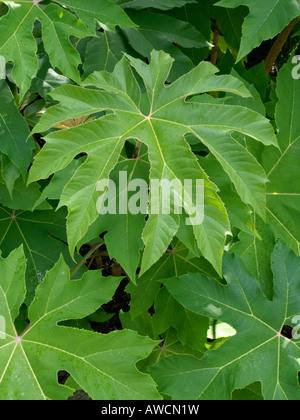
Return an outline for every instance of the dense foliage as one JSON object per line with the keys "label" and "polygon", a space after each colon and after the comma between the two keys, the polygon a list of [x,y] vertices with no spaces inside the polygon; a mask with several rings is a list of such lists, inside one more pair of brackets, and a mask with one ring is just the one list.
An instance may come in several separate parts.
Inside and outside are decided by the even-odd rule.
{"label": "dense foliage", "polygon": [[[300,67],[298,63],[300,31],[300,0],[20,0],[0,1],[0,252],[0,399],[64,400],[80,389],[96,400],[227,399],[300,400]],[[184,200],[179,206],[176,191],[169,200],[170,212],[155,211],[156,204],[165,201],[163,193],[157,193],[152,179],[182,185]],[[109,179],[117,188],[115,201],[107,203],[120,211],[103,213],[99,212],[100,183]],[[202,182],[203,203],[199,209],[198,196],[185,181]],[[124,190],[127,201],[134,203],[141,211],[131,212],[121,207]],[[131,186],[150,185],[144,213],[142,192]]]}

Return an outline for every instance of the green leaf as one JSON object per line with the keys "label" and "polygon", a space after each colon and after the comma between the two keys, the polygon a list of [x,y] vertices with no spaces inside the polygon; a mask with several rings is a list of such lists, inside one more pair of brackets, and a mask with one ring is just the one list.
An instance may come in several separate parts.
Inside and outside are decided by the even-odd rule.
{"label": "green leaf", "polygon": [[194,2],[190,2],[186,4],[180,8],[173,9],[167,12],[169,16],[170,15],[178,19],[183,20],[187,22],[197,29],[209,41],[211,37],[211,14],[209,8],[209,0],[195,0]]}
{"label": "green leaf", "polygon": [[232,9],[226,8],[226,9],[218,7],[218,3],[214,0],[213,1],[216,5],[213,7],[211,7],[211,12],[212,16],[220,25],[223,36],[230,49],[235,56],[236,57],[239,50],[242,36],[242,25],[246,16],[249,12],[246,7],[239,7]]}
{"label": "green leaf", "polygon": [[41,114],[44,112],[46,101],[43,99],[38,99],[40,100],[36,100],[33,104],[29,104],[25,109],[24,112],[24,116],[29,126],[33,127],[37,124],[40,119]]}
{"label": "green leaf", "polygon": [[177,276],[191,272],[201,272],[214,278],[218,278],[218,276],[211,266],[203,257],[195,258],[189,258],[189,251],[186,246],[176,239],[172,242],[172,248],[168,250],[154,266],[137,280],[137,285],[130,283],[125,290],[131,295],[131,301],[130,305],[131,309],[130,313],[132,318],[134,319],[143,313],[148,311],[154,304],[155,298],[161,287],[161,279]]}
{"label": "green leaf", "polygon": [[195,0],[114,0],[116,3],[124,8],[130,8],[138,10],[145,9],[149,8],[150,7],[158,9],[165,10],[171,9],[177,7],[181,7],[187,4],[191,3],[195,3]]}
{"label": "green leaf", "polygon": [[175,42],[182,47],[191,48],[193,47],[198,48],[207,47],[209,44],[202,34],[196,30],[193,26],[188,23],[164,14],[143,11],[135,12],[131,11],[129,14],[130,18],[140,27],[126,29],[125,32],[132,46],[141,54],[145,56],[149,56],[153,49],[164,49]]}
{"label": "green leaf", "polygon": [[7,156],[3,154],[1,156],[1,174],[8,191],[10,195],[11,198],[12,196],[13,189],[16,181],[20,176],[20,173],[17,167],[9,160],[8,156]]}
{"label": "green leaf", "polygon": [[32,211],[39,208],[40,204],[47,200],[59,200],[63,190],[66,185],[70,180],[78,168],[84,161],[84,157],[82,158],[73,160],[66,168],[58,172],[52,177],[50,181],[45,188],[44,188],[37,201],[35,201],[30,209]]}
{"label": "green leaf", "polygon": [[36,5],[32,2],[14,2],[10,1],[5,3],[9,4],[10,9],[7,15],[3,16],[0,21],[1,26],[0,45],[0,54],[5,57],[6,61],[11,61],[15,64],[12,73],[13,79],[20,89],[21,96],[22,98],[30,87],[32,77],[36,75],[38,68],[38,62],[36,57],[37,45],[32,33],[35,21],[38,20],[42,23],[43,31],[43,40],[45,49],[48,54],[53,68],[57,67],[68,77],[76,82],[80,83],[80,78],[78,70],[78,66],[81,62],[79,54],[72,45],[69,39],[71,35],[80,38],[92,35],[91,31],[79,20],[71,13],[55,4],[49,4],[47,7]]}
{"label": "green leaf", "polygon": [[100,71],[105,70],[109,72],[113,71],[116,65],[121,59],[124,52],[132,53],[132,50],[126,41],[124,35],[118,30],[114,33],[106,31],[99,34],[97,38],[93,38],[87,43],[84,61],[83,65],[84,79],[95,71]]}
{"label": "green leaf", "polygon": [[58,3],[66,7],[76,13],[77,16],[93,31],[95,30],[96,20],[104,30],[109,30],[114,31],[117,25],[123,28],[134,26],[132,22],[123,10],[111,1],[109,0],[97,0],[96,2],[93,0],[54,0]]}
{"label": "green leaf", "polygon": [[250,152],[246,148],[239,144],[231,134],[222,134],[218,138],[215,133],[202,128],[194,130],[201,135],[202,142],[210,149],[222,166],[225,171],[233,182],[238,194],[243,202],[252,206],[265,220],[266,194],[266,189],[265,185],[268,181],[267,177],[264,170]]}
{"label": "green leaf", "polygon": [[264,400],[264,399],[261,392],[261,384],[257,382],[253,384],[252,384],[245,388],[241,390],[235,390],[232,395],[232,400],[236,401],[240,401],[253,400],[260,401]]}
{"label": "green leaf", "polygon": [[[154,13],[147,11],[131,11],[128,16],[139,26],[136,28],[129,28],[124,31],[130,45],[140,54],[146,57],[150,60],[153,49],[159,50],[163,50],[171,55],[175,60],[168,79],[171,82],[191,70],[194,66],[193,62],[188,58],[182,50],[185,46],[186,49],[196,48],[207,49],[210,44],[204,36],[194,27],[184,20],[175,18],[166,14]],[[177,46],[174,45],[176,42]]]}
{"label": "green leaf", "polygon": [[16,106],[11,92],[8,86],[4,80],[0,80],[0,151],[6,155],[7,155],[12,164],[18,169],[24,178],[32,159],[32,153],[34,146],[33,138],[27,139],[29,136],[29,129],[27,124],[23,117],[20,114]]}
{"label": "green leaf", "polygon": [[298,0],[265,0],[262,2],[259,0],[222,0],[215,5],[230,8],[234,8],[243,5],[247,6],[250,10],[249,15],[245,19],[242,30],[243,35],[238,56],[238,62],[256,47],[258,47],[263,41],[274,37],[279,33],[295,18],[300,15],[300,4]]}
{"label": "green leaf", "polygon": [[228,175],[224,171],[221,166],[215,158],[209,155],[205,158],[199,158],[200,165],[205,171],[209,177],[219,188],[219,195],[225,205],[228,212],[229,218],[232,226],[237,227],[251,236],[255,235],[255,228],[251,218],[251,211],[249,207],[242,202],[233,185]]}
{"label": "green leaf", "polygon": [[[192,355],[198,358],[202,358],[203,353],[194,350],[188,346],[183,345],[178,338],[176,329],[170,327],[166,333],[161,334],[160,339],[164,340],[155,348],[148,358],[138,362],[138,368],[143,372],[148,372],[149,368],[157,363],[161,360],[165,358],[176,354],[177,355]],[[148,330],[147,335],[152,335],[148,333],[152,327],[151,316],[149,313],[145,313],[144,315],[137,318],[133,321],[130,319],[130,315],[127,313],[121,313],[120,317],[124,328],[129,328],[138,331],[138,333],[143,334],[146,329]],[[148,328],[145,328],[146,325]]]}
{"label": "green leaf", "polygon": [[30,89],[31,92],[38,92],[43,99],[49,99],[47,94],[54,89],[62,85],[68,84],[72,84],[71,80],[62,75],[57,73],[56,71],[52,69],[48,58],[46,55],[41,55],[43,56],[38,57],[39,61],[39,70],[37,73],[36,77],[33,78],[32,83]]}
{"label": "green leaf", "polygon": [[[231,73],[234,77],[235,77],[241,80],[249,90],[251,92],[252,96],[251,98],[243,98],[230,94],[226,94],[226,102],[227,104],[244,106],[245,107],[249,108],[265,116],[266,112],[265,107],[259,94],[254,85],[249,83],[241,77],[238,73],[238,72],[233,69],[232,68]],[[247,75],[246,73],[245,76]]]}
{"label": "green leaf", "polygon": [[238,333],[216,350],[207,352],[201,360],[190,357],[171,357],[151,368],[154,379],[158,382],[160,390],[176,399],[200,399],[217,400],[230,399],[232,392],[258,381],[262,383],[262,393],[266,400],[300,400],[300,390],[298,382],[298,372],[300,368],[300,340],[295,338],[291,340],[281,334],[284,325],[292,325],[292,318],[299,313],[300,271],[300,259],[282,242],[275,248],[272,258],[272,267],[274,278],[274,293],[272,301],[267,300],[263,295],[256,280],[249,275],[237,256],[227,254],[224,263],[224,276],[227,282],[226,286],[221,285],[213,280],[197,274],[188,274],[179,278],[168,279],[164,282],[172,295],[187,309],[198,314],[219,319],[230,324]]}
{"label": "green leaf", "polygon": [[153,323],[155,335],[160,335],[165,332],[172,325],[177,331],[178,337],[183,345],[187,345],[192,348],[200,352],[204,352],[209,324],[208,318],[199,315],[186,309],[177,302],[169,292],[165,286],[159,290],[156,296],[154,307],[155,308],[155,312],[153,316]]}
{"label": "green leaf", "polygon": [[257,278],[261,286],[262,291],[268,298],[272,299],[273,287],[273,277],[271,267],[271,256],[275,243],[275,238],[270,226],[264,223],[258,215],[254,214],[253,216],[255,227],[259,237],[249,234],[245,232],[241,232],[239,236],[239,242],[232,247],[230,251],[235,254],[239,255],[249,273],[254,277]]}
{"label": "green leaf", "polygon": [[[62,209],[56,212],[54,210],[34,211],[36,212],[8,209],[1,205],[0,208],[0,247],[5,258],[17,246],[23,245],[28,264],[26,273],[27,293],[26,304],[32,300],[36,286],[42,281],[46,271],[53,267],[62,253],[66,260],[71,266],[75,263],[71,260],[66,243],[65,224],[66,212]],[[32,199],[32,206],[34,202]]]}
{"label": "green leaf", "polygon": [[[164,85],[174,61],[168,54],[154,51],[150,66],[129,56],[130,63],[124,58],[116,67],[114,73],[100,72],[90,76],[85,82],[85,86],[97,86],[100,90],[69,86],[60,87],[51,93],[51,97],[62,103],[47,110],[34,132],[45,132],[52,126],[67,119],[93,114],[109,109],[115,113],[110,114],[72,129],[49,134],[46,138],[47,144],[37,156],[30,173],[30,181],[45,178],[67,166],[76,155],[87,152],[88,157],[65,188],[59,206],[67,205],[69,209],[68,228],[68,239],[71,252],[97,217],[96,203],[98,196],[96,189],[98,181],[107,177],[117,162],[125,140],[131,138],[138,139],[148,147],[151,166],[150,179],[179,181],[183,187],[184,180],[204,180],[205,200],[204,206],[205,216],[202,224],[194,226],[194,234],[201,252],[213,265],[220,274],[222,266],[222,258],[226,235],[229,231],[228,218],[223,204],[216,192],[216,186],[209,181],[184,138],[185,134],[192,133],[208,147],[229,174],[243,200],[250,202],[258,212],[263,213],[260,197],[265,180],[261,169],[253,157],[229,136],[232,131],[241,132],[266,145],[276,145],[276,139],[271,126],[264,117],[246,108],[227,105],[187,102],[186,97],[206,92],[219,91],[231,92],[243,96],[249,96],[249,92],[241,82],[231,76],[215,76],[216,68],[209,63],[203,62],[196,68],[169,86]],[[143,234],[145,247],[141,272],[145,273],[164,253],[179,228],[179,219],[172,201],[173,211],[170,215],[151,213]],[[188,214],[195,215],[195,197],[184,189],[185,200],[184,207]],[[134,67],[143,79],[147,92],[141,103],[141,92],[130,65]],[[160,204],[161,197],[151,197],[149,202]],[[242,158],[246,159],[242,170],[237,166]],[[249,181],[255,190],[250,192],[246,186]],[[222,142],[224,138],[228,139],[228,144]]]}
{"label": "green leaf", "polygon": [[[208,57],[210,53],[209,49],[213,45],[208,41],[211,41],[211,14],[209,8],[209,0],[197,0],[193,3],[189,3],[180,8],[175,8],[164,13],[179,20],[187,22],[199,31],[207,42],[207,46],[204,48],[191,48],[189,45],[187,48],[183,48],[177,45],[176,50],[180,52],[190,59],[195,67],[200,61],[204,60]],[[169,50],[168,52],[175,58],[177,58]],[[188,73],[187,69],[184,73]]]}
{"label": "green leaf", "polygon": [[[22,178],[18,178],[15,182],[11,194],[9,191],[5,183],[4,179],[0,178],[0,200],[1,204],[12,209],[25,210],[32,211],[33,203],[38,200],[41,196],[40,190],[40,186],[38,183],[34,183],[27,186]],[[37,205],[38,210],[49,210],[53,208],[42,199],[41,199],[38,206]]]}
{"label": "green leaf", "polygon": [[[115,258],[121,266],[133,283],[136,283],[136,275],[140,260],[143,247],[143,242],[141,238],[143,230],[146,224],[145,215],[141,214],[132,214],[128,212],[127,214],[110,214],[100,215],[90,227],[87,233],[81,241],[82,244],[99,239],[99,235],[105,233],[104,239],[110,258]],[[138,160],[124,158],[119,162],[111,173],[110,179],[114,181],[118,189],[119,187],[119,172],[126,173],[127,189],[131,180],[139,179],[148,180],[149,166],[145,156],[141,156]],[[120,195],[117,193],[116,202],[116,206],[118,209]],[[131,192],[128,192],[128,198],[129,200],[135,195]],[[126,194],[126,191],[122,190],[121,193]]]}
{"label": "green leaf", "polygon": [[298,117],[300,110],[300,82],[292,77],[293,65],[291,59],[281,70],[278,77],[277,90],[277,96],[279,100],[276,109],[276,121],[278,128],[278,141],[280,149],[269,148],[263,152],[263,164],[267,173],[270,182],[267,187],[267,211],[268,221],[271,225],[275,235],[282,237],[289,246],[300,256],[300,186],[298,181],[300,174],[299,166],[300,152],[300,122]]}
{"label": "green leaf", "polygon": [[76,281],[70,280],[68,267],[62,258],[46,276],[42,284],[38,286],[34,300],[29,308],[30,325],[21,335],[17,334],[14,323],[25,295],[25,258],[21,247],[4,260],[0,259],[1,271],[5,273],[0,282],[0,312],[5,320],[6,330],[1,332],[5,338],[0,341],[0,399],[5,400],[13,399],[24,400],[63,400],[75,391],[57,383],[57,371],[62,370],[68,371],[77,384],[95,400],[116,399],[159,399],[154,383],[148,375],[142,374],[134,367],[137,361],[146,357],[156,344],[148,338],[142,337],[131,331],[122,331],[104,335],[83,330],[57,325],[62,321],[79,319],[93,312],[103,304],[110,300],[119,282],[118,278],[103,278],[98,271],[91,271],[85,274],[82,280]]}

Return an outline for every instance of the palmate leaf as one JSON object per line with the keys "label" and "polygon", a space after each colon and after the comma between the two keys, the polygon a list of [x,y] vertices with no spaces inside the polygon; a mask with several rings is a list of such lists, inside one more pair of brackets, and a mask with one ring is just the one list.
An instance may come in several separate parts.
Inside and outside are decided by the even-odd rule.
{"label": "palmate leaf", "polygon": [[[132,138],[138,139],[148,147],[151,166],[150,179],[179,180],[183,186],[184,180],[204,180],[205,191],[204,214],[204,223],[193,226],[195,238],[202,253],[220,273],[222,268],[222,258],[226,235],[230,229],[227,213],[217,193],[217,187],[209,180],[197,161],[184,137],[189,132],[201,140],[215,156],[229,175],[242,199],[264,217],[265,196],[261,194],[262,186],[267,180],[260,166],[251,154],[230,136],[231,131],[241,132],[266,145],[276,145],[276,139],[271,126],[264,117],[246,108],[221,104],[186,101],[189,96],[214,91],[223,91],[249,97],[249,92],[240,81],[231,76],[215,76],[216,68],[209,63],[204,62],[169,86],[164,85],[172,66],[173,60],[167,53],[154,51],[150,66],[132,57],[124,58],[116,67],[113,74],[102,72],[91,75],[85,82],[85,86],[95,86],[101,90],[70,86],[60,87],[51,93],[52,98],[61,103],[49,109],[35,128],[33,132],[45,132],[52,126],[67,119],[93,114],[107,109],[114,112],[76,128],[49,134],[46,138],[47,143],[38,155],[30,172],[30,182],[44,178],[64,168],[80,153],[87,153],[88,157],[84,164],[78,169],[63,191],[60,203],[69,207],[68,238],[71,253],[97,217],[96,202],[99,196],[96,190],[97,181],[107,177],[117,162],[125,140]],[[164,253],[179,228],[179,216],[175,212],[170,214],[151,214],[143,233],[145,248],[142,263],[142,273],[146,272]],[[184,207],[189,215],[200,216],[191,210],[196,208],[195,196],[184,190]],[[141,75],[148,95],[143,95],[132,72],[131,65]],[[160,201],[161,197],[151,198],[151,202]],[[249,190],[246,185],[251,185],[253,189]]]}
{"label": "palmate leaf", "polygon": [[248,274],[238,257],[227,254],[224,263],[224,276],[228,284],[224,287],[215,281],[198,274],[188,274],[179,278],[175,278],[164,281],[171,294],[186,308],[195,313],[222,320],[235,328],[237,334],[216,350],[208,352],[200,361],[192,357],[170,357],[152,368],[151,373],[159,385],[160,391],[177,399],[230,399],[233,391],[258,381],[262,383],[262,392],[265,399],[281,400],[290,399],[300,400],[300,390],[298,382],[298,372],[300,368],[300,340],[295,338],[290,340],[281,334],[283,326],[295,327],[293,317],[299,314],[300,302],[300,259],[282,242],[275,247],[272,259],[272,267],[274,278],[274,292],[272,301],[267,300],[261,292],[258,282]]}
{"label": "palmate leaf", "polygon": [[80,21],[72,14],[66,10],[61,9],[57,4],[49,4],[47,7],[36,5],[31,1],[17,1],[15,2],[7,2],[10,8],[8,13],[1,18],[0,53],[6,60],[14,63],[12,74],[13,79],[20,89],[20,94],[23,97],[30,86],[32,77],[35,76],[38,70],[38,61],[36,55],[37,45],[32,33],[35,21],[38,20],[42,23],[43,29],[43,39],[45,49],[49,55],[53,68],[57,67],[68,77],[77,82],[80,82],[80,77],[77,68],[81,61],[78,53],[70,42],[69,37],[72,35],[81,38],[92,35],[91,31]]}
{"label": "palmate leaf", "polygon": [[278,142],[281,149],[276,149],[270,148],[263,153],[263,165],[268,175],[270,182],[267,187],[267,220],[276,235],[282,237],[289,246],[300,256],[300,186],[299,182],[300,170],[299,164],[300,154],[300,122],[299,118],[300,106],[300,82],[292,77],[293,65],[291,59],[281,70],[278,77],[277,90],[278,103],[276,107],[276,121],[278,128]]}
{"label": "palmate leaf", "polygon": [[74,11],[82,20],[77,19],[74,14],[54,3],[45,6],[28,0],[5,1],[11,10],[0,20],[1,29],[0,40],[0,55],[4,56],[7,61],[12,61],[14,65],[12,76],[20,91],[22,98],[30,86],[32,77],[36,75],[38,68],[38,62],[36,57],[37,45],[32,33],[35,21],[41,21],[44,47],[49,56],[52,67],[58,67],[66,77],[80,83],[80,78],[78,66],[81,62],[79,54],[70,42],[70,36],[81,38],[95,35],[96,19],[109,29],[118,24],[125,26],[133,25],[122,9],[108,0],[100,0],[96,2],[92,0],[76,1],[59,1],[58,3]]}
{"label": "palmate leaf", "polygon": [[139,336],[135,332],[127,330],[104,335],[58,325],[62,321],[82,318],[98,309],[100,305],[110,300],[114,293],[120,279],[102,277],[99,271],[91,271],[85,274],[82,280],[76,281],[70,280],[68,267],[62,258],[46,276],[43,283],[38,286],[34,300],[29,308],[30,326],[19,336],[16,332],[14,322],[25,296],[25,273],[26,263],[23,251],[20,247],[5,260],[1,258],[0,263],[1,276],[0,285],[0,312],[5,321],[1,323],[0,358],[0,400],[14,400],[63,400],[75,391],[65,386],[57,385],[57,371],[64,370],[69,372],[76,383],[94,399],[160,399],[154,383],[149,376],[139,373],[135,365],[137,361],[149,355],[156,344],[148,338]]}
{"label": "palmate leaf", "polygon": [[295,18],[300,15],[300,0],[264,0],[263,2],[259,0],[222,0],[215,5],[230,8],[234,8],[242,5],[249,7],[250,13],[245,19],[242,30],[242,38],[238,56],[238,60],[240,60],[256,47],[260,45],[263,41],[274,37],[279,33]]}

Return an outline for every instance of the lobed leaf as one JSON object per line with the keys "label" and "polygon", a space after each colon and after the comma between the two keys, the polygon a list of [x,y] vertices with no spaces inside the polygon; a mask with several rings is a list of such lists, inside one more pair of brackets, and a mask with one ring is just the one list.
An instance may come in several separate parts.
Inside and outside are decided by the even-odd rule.
{"label": "lobed leaf", "polygon": [[256,280],[249,275],[238,258],[233,255],[226,255],[224,263],[224,276],[227,282],[226,287],[200,274],[188,274],[184,276],[163,281],[176,300],[187,309],[197,314],[219,319],[230,324],[238,333],[216,350],[207,352],[201,360],[186,356],[169,357],[152,368],[151,372],[158,383],[161,391],[175,399],[200,399],[217,400],[230,399],[233,391],[247,386],[257,381],[261,382],[263,396],[268,400],[300,400],[300,390],[298,382],[298,373],[300,366],[300,342],[297,338],[289,339],[282,335],[284,326],[291,325],[292,319],[299,312],[299,296],[300,286],[299,277],[300,263],[299,258],[282,242],[276,246],[272,258],[272,266],[274,278],[274,292],[272,301],[267,300],[262,293]]}
{"label": "lobed leaf", "polygon": [[[185,100],[190,96],[215,91],[231,92],[243,96],[250,95],[242,82],[231,76],[217,76],[215,67],[205,62],[169,86],[164,85],[172,66],[173,61],[168,54],[154,51],[150,65],[131,57],[125,58],[117,65],[113,73],[100,72],[90,76],[85,82],[86,87],[64,86],[51,92],[51,97],[61,103],[47,111],[33,131],[45,132],[51,127],[69,118],[78,118],[84,115],[91,115],[108,110],[114,112],[75,128],[49,134],[46,138],[47,144],[37,156],[30,173],[30,182],[50,175],[64,168],[80,153],[87,153],[87,160],[76,172],[63,191],[60,203],[69,207],[68,237],[71,253],[97,217],[96,205],[97,195],[96,186],[98,181],[107,177],[117,162],[125,140],[132,138],[138,139],[148,147],[151,166],[150,179],[178,180],[183,184],[185,179],[203,179],[205,187],[205,216],[202,224],[194,226],[194,234],[201,252],[213,265],[220,274],[222,266],[222,258],[226,235],[231,230],[224,205],[216,193],[217,189],[199,165],[184,137],[188,133],[192,133],[207,146],[219,161],[235,185],[243,201],[252,205],[260,214],[264,215],[264,184],[267,180],[260,166],[251,155],[236,142],[230,140],[230,133],[235,131],[245,134],[266,145],[278,145],[272,128],[264,117],[246,108],[212,103],[200,103]],[[164,253],[179,228],[179,220],[175,207],[172,214],[151,214],[143,233],[145,248],[142,263],[141,274],[145,273]],[[143,95],[142,103],[140,89],[132,72],[132,66],[143,79],[147,91],[148,103]],[[185,189],[185,210],[191,215],[195,206],[195,198]],[[240,169],[237,165],[245,158],[245,165]],[[161,196],[149,200],[160,202]],[[89,87],[95,85],[100,91]]]}
{"label": "lobed leaf", "polygon": [[31,400],[65,399],[75,391],[67,386],[58,385],[56,373],[60,370],[67,370],[76,382],[94,399],[159,399],[154,383],[149,376],[139,373],[135,366],[136,362],[149,354],[155,345],[149,338],[139,336],[134,332],[126,330],[105,335],[58,325],[62,321],[82,318],[94,311],[111,298],[119,282],[118,278],[103,278],[98,271],[91,271],[85,274],[82,280],[70,281],[68,267],[62,258],[46,276],[42,284],[38,286],[34,300],[29,308],[30,326],[19,336],[16,331],[14,322],[25,295],[25,259],[23,251],[20,247],[5,260],[0,260],[1,270],[4,274],[0,282],[0,313],[4,315],[6,330],[1,332],[0,349],[0,399],[7,400],[12,399]]}
{"label": "lobed leaf", "polygon": [[[95,31],[96,20],[100,22],[106,29],[113,30],[116,25],[127,26],[134,25],[122,9],[108,0],[98,0],[70,1],[66,0],[48,4],[47,6],[40,5],[35,1],[4,1],[9,7],[9,12],[1,18],[0,53],[7,61],[11,61],[15,64],[12,73],[13,79],[20,89],[22,99],[30,86],[32,77],[36,75],[38,68],[38,63],[36,55],[37,45],[33,33],[34,24],[38,20],[42,25],[42,34],[44,46],[53,68],[58,67],[65,76],[80,84],[81,80],[78,67],[81,62],[80,55],[70,41],[71,35],[79,39],[94,35]],[[75,12],[79,19],[72,13],[67,10],[67,8]]]}

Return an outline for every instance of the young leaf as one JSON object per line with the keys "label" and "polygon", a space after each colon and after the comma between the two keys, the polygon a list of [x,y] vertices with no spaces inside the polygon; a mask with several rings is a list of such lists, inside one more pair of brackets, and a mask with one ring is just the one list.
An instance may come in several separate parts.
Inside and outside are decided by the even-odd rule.
{"label": "young leaf", "polygon": [[289,339],[282,335],[284,326],[288,325],[292,326],[292,318],[299,313],[300,303],[299,297],[300,285],[300,259],[282,242],[275,248],[272,258],[272,266],[274,278],[274,290],[273,301],[267,300],[262,293],[256,280],[249,275],[237,256],[226,254],[224,265],[224,276],[227,282],[226,286],[220,285],[215,281],[198,274],[188,274],[179,278],[168,279],[164,282],[170,292],[180,304],[190,311],[226,322],[236,330],[237,334],[216,350],[208,352],[200,361],[191,357],[171,357],[156,365],[151,371],[161,390],[175,399],[230,399],[234,389],[239,389],[257,381],[262,382],[262,392],[266,400],[275,400],[300,399],[300,390],[298,382],[298,374],[300,367],[300,338]]}
{"label": "young leaf", "polygon": [[122,331],[104,335],[83,330],[58,325],[58,323],[67,320],[80,319],[93,312],[112,297],[119,282],[119,278],[105,278],[97,271],[89,271],[80,281],[71,281],[68,268],[62,257],[37,288],[35,298],[29,308],[30,325],[21,335],[17,334],[14,323],[25,295],[25,258],[21,247],[4,260],[0,260],[1,272],[5,273],[0,279],[0,312],[5,320],[5,330],[1,331],[0,350],[0,400],[14,399],[23,400],[63,400],[75,391],[57,383],[57,371],[62,370],[68,371],[77,384],[95,400],[114,399],[160,399],[154,383],[148,375],[139,373],[135,365],[137,361],[146,357],[154,347],[155,343],[148,338],[139,336],[134,331]]}
{"label": "young leaf", "polygon": [[[204,220],[202,224],[194,226],[194,234],[202,253],[220,273],[222,266],[222,258],[226,235],[229,231],[228,218],[223,204],[216,193],[216,186],[208,179],[184,138],[185,134],[190,132],[202,141],[218,159],[233,181],[243,200],[250,202],[259,213],[263,213],[263,206],[260,199],[262,185],[257,181],[265,182],[260,167],[247,151],[229,136],[232,131],[244,133],[266,145],[277,144],[271,125],[264,117],[248,109],[236,106],[190,102],[185,99],[190,96],[213,91],[231,92],[243,96],[249,96],[249,92],[240,81],[231,76],[215,76],[216,68],[209,63],[203,62],[193,70],[169,86],[164,85],[173,63],[170,56],[162,52],[153,51],[150,66],[129,56],[130,63],[124,58],[116,67],[114,73],[100,72],[90,76],[85,82],[86,86],[97,86],[100,90],[69,86],[60,87],[51,93],[52,98],[62,103],[49,109],[34,130],[44,132],[52,126],[69,118],[76,118],[109,109],[114,113],[70,130],[55,132],[46,137],[46,145],[36,158],[30,173],[30,181],[45,178],[69,164],[74,157],[83,152],[88,154],[87,160],[77,171],[62,193],[60,204],[69,207],[68,230],[68,239],[71,252],[97,217],[96,203],[98,196],[96,189],[98,181],[107,177],[117,162],[125,140],[131,138],[138,139],[148,147],[151,166],[150,179],[177,181],[184,187],[184,180],[204,180],[205,191]],[[146,272],[164,253],[179,228],[179,217],[174,208],[170,215],[151,213],[143,234],[145,247],[141,272]],[[184,208],[188,214],[193,214],[196,207],[195,197],[184,188]],[[141,93],[130,64],[134,67],[143,79],[147,92],[141,103]],[[246,186],[253,175],[255,179],[250,195]],[[238,165],[245,157],[245,163],[241,170]],[[155,197],[149,200],[154,203]]]}

